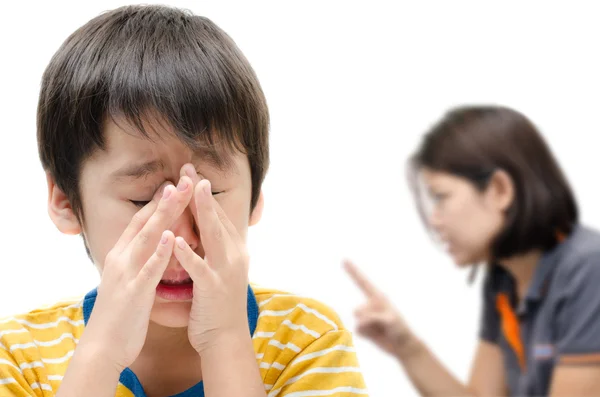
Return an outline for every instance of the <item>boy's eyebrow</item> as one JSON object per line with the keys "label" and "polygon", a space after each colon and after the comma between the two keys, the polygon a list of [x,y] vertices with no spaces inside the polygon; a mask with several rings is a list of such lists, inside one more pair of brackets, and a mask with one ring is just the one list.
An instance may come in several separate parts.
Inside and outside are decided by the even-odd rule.
{"label": "boy's eyebrow", "polygon": [[[119,180],[124,178],[135,179],[141,179],[150,175],[160,170],[164,169],[164,164],[159,158],[145,162],[136,164],[129,164],[118,169],[111,174],[112,180]],[[200,161],[206,163],[222,172],[231,171],[232,164],[225,158],[227,156],[219,155],[214,149],[201,147],[195,150],[192,162]]]}
{"label": "boy's eyebrow", "polygon": [[231,172],[233,165],[231,159],[231,154],[225,151],[221,151],[214,147],[203,146],[199,146],[194,149],[193,158],[192,162],[195,163],[197,162],[204,163],[212,167],[221,172],[226,173]]}
{"label": "boy's eyebrow", "polygon": [[165,167],[164,166],[163,162],[159,160],[152,160],[142,163],[134,164],[130,164],[123,167],[115,171],[111,174],[112,178],[116,180],[124,178],[140,179],[145,177]]}

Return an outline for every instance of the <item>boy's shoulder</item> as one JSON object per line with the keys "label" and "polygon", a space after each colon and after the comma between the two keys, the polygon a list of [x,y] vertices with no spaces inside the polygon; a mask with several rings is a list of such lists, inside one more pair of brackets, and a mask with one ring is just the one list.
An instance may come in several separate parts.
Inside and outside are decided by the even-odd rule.
{"label": "boy's shoulder", "polygon": [[[22,314],[0,318],[0,347],[10,350],[13,354],[23,346],[29,353],[35,348],[54,347],[51,351],[56,352],[61,348],[74,347],[83,331],[84,324],[82,304],[83,297],[66,300],[43,306]],[[63,343],[68,341],[72,343]]]}
{"label": "boy's shoulder", "polygon": [[258,314],[256,328],[253,336],[256,352],[265,354],[274,353],[278,355],[284,353],[287,357],[283,361],[291,360],[295,355],[299,354],[312,346],[321,346],[325,348],[329,348],[341,343],[350,342],[351,334],[344,326],[337,313],[327,305],[315,299],[275,289],[252,285],[258,308]]}
{"label": "boy's shoulder", "polygon": [[[69,360],[73,353],[83,331],[84,325],[82,304],[83,297],[74,299],[70,299],[45,306],[41,306],[34,310],[18,315],[0,318],[0,376],[10,390],[15,390],[16,395],[27,395],[35,388],[46,390],[56,390],[66,370]],[[24,389],[22,383],[23,376],[37,380]]]}
{"label": "boy's shoulder", "polygon": [[251,285],[258,305],[258,316],[256,329],[253,335],[253,342],[263,381],[270,396],[277,396],[284,391],[288,395],[332,395],[336,391],[367,395],[367,390],[362,377],[352,338],[352,333],[344,327],[337,313],[327,305],[315,299],[278,290]]}
{"label": "boy's shoulder", "polygon": [[[67,329],[80,328],[84,326],[82,305],[84,296],[66,299],[47,305],[41,305],[34,309],[24,313],[5,317],[0,317],[0,341],[6,335],[29,332],[33,334],[44,334],[55,331],[64,331]],[[20,332],[10,332],[18,330]]]}
{"label": "boy's shoulder", "polygon": [[316,328],[322,333],[334,330],[334,331],[345,330],[342,321],[336,312],[328,305],[316,299],[277,289],[269,288],[252,284],[252,288],[257,301],[259,312],[259,323],[264,319],[270,319],[272,323],[276,323],[279,325],[284,325],[294,321],[300,321]]}

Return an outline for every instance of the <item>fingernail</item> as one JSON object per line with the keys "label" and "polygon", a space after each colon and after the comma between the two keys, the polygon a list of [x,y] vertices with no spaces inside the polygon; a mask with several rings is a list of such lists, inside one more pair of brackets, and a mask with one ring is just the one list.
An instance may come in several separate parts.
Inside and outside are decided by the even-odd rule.
{"label": "fingernail", "polygon": [[211,195],[211,188],[210,181],[207,180],[203,187],[205,195]]}
{"label": "fingernail", "polygon": [[177,237],[177,245],[180,249],[184,249],[186,245],[186,244],[185,240],[181,237]]}
{"label": "fingernail", "polygon": [[166,186],[168,186],[171,184],[169,183],[163,183],[156,191],[154,197],[155,198],[157,199],[163,196]]}
{"label": "fingernail", "polygon": [[185,166],[184,169],[185,174],[193,180],[195,179],[193,178],[197,176],[197,175],[194,168],[192,167],[188,165],[189,166]]}
{"label": "fingernail", "polygon": [[186,190],[188,185],[187,181],[183,180],[180,180],[177,187],[178,191],[182,192]]}
{"label": "fingernail", "polygon": [[171,191],[170,186],[172,185],[169,185],[165,187],[163,191],[163,199],[166,199],[171,195]]}
{"label": "fingernail", "polygon": [[168,240],[168,236],[166,231],[164,232],[163,232],[160,242],[160,243],[164,245],[165,244],[166,244]]}

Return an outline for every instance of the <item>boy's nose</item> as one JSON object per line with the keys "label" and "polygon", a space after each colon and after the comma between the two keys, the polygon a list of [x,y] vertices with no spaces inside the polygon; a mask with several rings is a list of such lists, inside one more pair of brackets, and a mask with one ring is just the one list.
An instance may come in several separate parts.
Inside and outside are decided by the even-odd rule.
{"label": "boy's nose", "polygon": [[184,211],[179,217],[173,224],[170,229],[176,237],[181,236],[195,252],[198,247],[199,243],[199,237],[195,225],[195,221],[191,211],[189,207],[184,210]]}

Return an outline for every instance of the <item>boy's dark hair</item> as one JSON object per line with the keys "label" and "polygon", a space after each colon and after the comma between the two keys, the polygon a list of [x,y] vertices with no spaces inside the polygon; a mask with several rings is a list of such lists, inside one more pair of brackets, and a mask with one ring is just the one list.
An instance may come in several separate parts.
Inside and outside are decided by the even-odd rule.
{"label": "boy's dark hair", "polygon": [[[178,137],[192,147],[199,144],[239,151],[247,155],[250,166],[252,183],[251,209],[256,205],[269,162],[268,132],[269,116],[266,101],[258,80],[249,63],[230,37],[207,18],[196,16],[187,11],[161,6],[127,6],[99,15],[74,32],[54,55],[43,76],[37,114],[37,133],[39,154],[44,169],[51,174],[56,184],[68,197],[76,215],[83,221],[79,188],[79,176],[83,162],[96,150],[105,148],[102,123],[108,118],[125,120],[135,126],[145,138],[152,139],[152,134],[143,128],[143,122],[149,118],[163,121],[172,127]],[[226,150],[215,151],[216,160],[224,165],[227,161]]]}
{"label": "boy's dark hair", "polygon": [[[484,190],[495,170],[503,170],[510,176],[514,185],[515,199],[507,211],[504,227],[492,245],[492,260],[503,259],[535,249],[548,250],[557,244],[559,234],[569,234],[578,220],[578,208],[570,186],[549,148],[535,126],[522,114],[509,108],[497,106],[470,106],[451,109],[425,136],[420,147],[412,158],[409,170],[414,190],[418,194],[418,172],[424,168],[448,173],[468,179],[480,190]],[[421,215],[423,215],[422,203],[417,199]]]}

